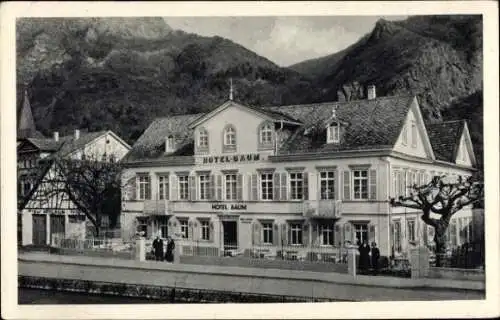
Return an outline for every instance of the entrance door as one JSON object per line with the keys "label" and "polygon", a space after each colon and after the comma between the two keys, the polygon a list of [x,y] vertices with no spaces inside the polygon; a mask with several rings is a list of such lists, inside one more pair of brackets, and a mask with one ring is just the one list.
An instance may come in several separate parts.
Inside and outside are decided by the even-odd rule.
{"label": "entrance door", "polygon": [[47,220],[46,215],[32,215],[33,225],[32,233],[33,237],[33,245],[46,245],[47,236],[46,231]]}
{"label": "entrance door", "polygon": [[227,252],[232,255],[232,252],[236,251],[238,247],[237,232],[237,221],[223,221],[223,228],[224,232],[223,235],[224,247],[224,251]]}
{"label": "entrance door", "polygon": [[56,237],[59,239],[63,239],[65,235],[65,216],[61,215],[51,215],[50,218],[50,243],[53,245]]}

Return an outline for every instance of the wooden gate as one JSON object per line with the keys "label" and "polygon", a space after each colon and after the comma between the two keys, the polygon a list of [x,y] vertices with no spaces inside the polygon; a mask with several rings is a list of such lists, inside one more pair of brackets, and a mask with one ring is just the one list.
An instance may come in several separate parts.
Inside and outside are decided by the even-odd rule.
{"label": "wooden gate", "polygon": [[33,226],[33,230],[32,234],[33,238],[33,245],[46,245],[47,238],[46,227],[47,223],[47,219],[46,215],[38,215],[34,214],[33,216],[32,214]]}
{"label": "wooden gate", "polygon": [[50,243],[54,245],[54,236],[58,237],[59,239],[63,239],[65,235],[65,216],[63,215],[51,215],[50,218]]}

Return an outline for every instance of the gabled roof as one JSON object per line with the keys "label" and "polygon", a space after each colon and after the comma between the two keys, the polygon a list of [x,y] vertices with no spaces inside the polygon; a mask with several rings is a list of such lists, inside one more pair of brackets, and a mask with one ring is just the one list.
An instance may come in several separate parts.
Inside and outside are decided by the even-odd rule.
{"label": "gabled roof", "polygon": [[99,131],[95,132],[89,132],[81,133],[79,138],[75,140],[74,135],[63,136],[60,139],[62,142],[61,148],[58,150],[57,155],[62,157],[66,156],[75,151],[83,148],[89,143],[101,136],[106,134],[108,131]]}
{"label": "gabled roof", "polygon": [[29,138],[25,140],[27,140],[30,142],[35,146],[41,151],[53,152],[58,150],[60,147],[62,143],[62,141],[56,142],[56,141],[52,139],[42,138],[44,139],[34,138]]}
{"label": "gabled roof", "polygon": [[[396,142],[414,98],[414,96],[400,96],[382,97],[369,100],[360,100],[344,102],[333,102],[313,104],[270,107],[271,110],[285,114],[300,121],[304,124],[298,131],[294,132],[288,140],[281,146],[279,153],[325,152],[330,151],[379,149],[392,148]],[[332,108],[336,108],[336,117],[345,125],[340,144],[326,144],[326,131],[324,125],[332,119]]]}
{"label": "gabled roof", "polygon": [[[194,154],[193,129],[187,125],[206,114],[202,113],[197,113],[199,114],[179,115],[155,119],[139,138],[133,145],[131,150],[122,160],[122,162],[132,162],[147,159],[159,159],[170,156],[189,155]],[[175,138],[176,150],[173,154],[165,155],[165,138],[172,134]]]}
{"label": "gabled roof", "polygon": [[28,138],[37,138],[41,139],[45,138],[42,133],[36,130],[36,127],[31,108],[27,92],[25,89],[21,107],[18,114],[17,121],[17,140]]}
{"label": "gabled roof", "polygon": [[426,126],[431,144],[437,160],[440,160],[450,162],[455,162],[456,156],[463,131],[465,127],[465,120],[455,120],[432,124],[426,124]]}

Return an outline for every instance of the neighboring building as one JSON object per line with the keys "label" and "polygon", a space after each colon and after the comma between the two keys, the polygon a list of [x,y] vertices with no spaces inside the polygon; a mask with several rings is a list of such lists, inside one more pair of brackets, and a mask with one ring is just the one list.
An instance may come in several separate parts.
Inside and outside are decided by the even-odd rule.
{"label": "neighboring building", "polygon": [[[21,240],[22,245],[43,245],[52,243],[54,236],[68,238],[83,239],[89,223],[84,214],[80,212],[64,193],[56,192],[49,195],[47,191],[54,187],[54,170],[50,167],[50,162],[42,160],[57,157],[79,160],[87,157],[104,161],[114,160],[120,161],[130,149],[129,145],[111,131],[89,132],[81,132],[76,129],[74,135],[60,137],[56,131],[53,139],[24,139],[18,147],[18,166],[21,176],[24,171],[30,170],[37,173],[30,176],[36,178],[23,186],[24,180],[20,180],[21,185],[20,190],[25,192],[19,204],[19,208],[22,221],[21,227],[22,231]],[[26,162],[31,168],[26,169]]]}
{"label": "neighboring building", "polygon": [[[407,185],[427,182],[435,175],[455,175],[470,176],[474,172],[475,158],[466,122],[450,122],[428,126],[424,124],[417,98],[412,96],[376,97],[375,88],[370,86],[367,100],[322,103],[262,108],[247,106],[230,100],[206,114],[184,115],[155,119],[137,141],[122,162],[125,167],[123,174],[124,184],[121,223],[123,237],[127,240],[143,230],[148,238],[156,235],[177,237],[180,250],[197,250],[202,254],[221,254],[224,250],[260,248],[276,253],[280,251],[302,257],[318,248],[337,248],[345,243],[364,239],[377,242],[382,255],[400,254],[406,251],[409,243],[430,243],[432,239],[428,229],[418,217],[420,212],[403,208],[391,208],[388,199],[408,193]],[[465,225],[472,214],[468,208],[456,214],[459,228]]]}

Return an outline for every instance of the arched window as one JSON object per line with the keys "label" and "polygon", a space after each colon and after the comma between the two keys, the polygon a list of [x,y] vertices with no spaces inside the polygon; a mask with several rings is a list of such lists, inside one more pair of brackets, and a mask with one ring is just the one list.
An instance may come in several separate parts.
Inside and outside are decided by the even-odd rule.
{"label": "arched window", "polygon": [[203,128],[199,130],[198,141],[198,147],[202,149],[204,149],[208,148],[208,132]]}
{"label": "arched window", "polygon": [[259,139],[261,144],[264,145],[271,145],[273,140],[273,129],[271,123],[266,123],[261,127],[259,135],[260,136]]}
{"label": "arched window", "polygon": [[229,126],[225,129],[224,134],[224,144],[225,146],[234,147],[236,146],[236,131],[233,126]]}

